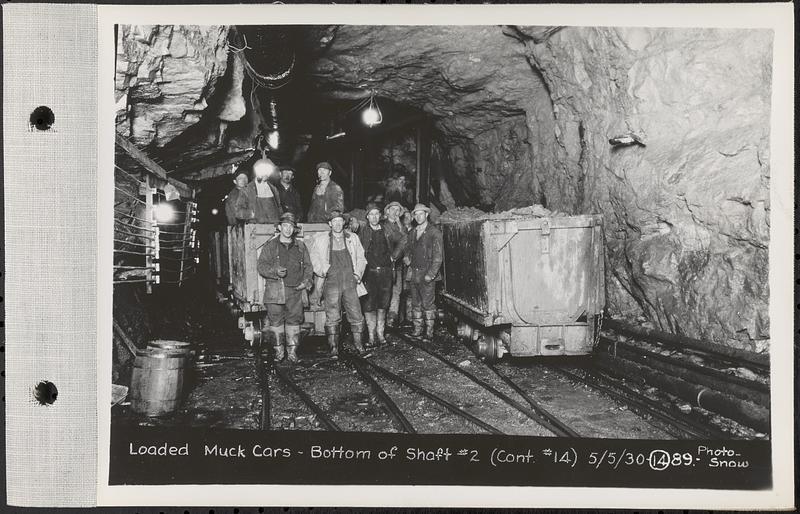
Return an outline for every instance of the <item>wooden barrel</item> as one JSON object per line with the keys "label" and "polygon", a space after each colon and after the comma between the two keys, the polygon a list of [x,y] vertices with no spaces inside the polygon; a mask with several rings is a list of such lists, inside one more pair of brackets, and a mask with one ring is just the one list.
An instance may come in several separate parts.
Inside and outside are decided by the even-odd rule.
{"label": "wooden barrel", "polygon": [[189,360],[189,354],[187,350],[171,350],[151,347],[143,350],[138,350],[134,364],[130,394],[132,408],[134,412],[153,417],[170,414],[177,410],[182,395],[185,371]]}
{"label": "wooden barrel", "polygon": [[181,341],[167,340],[155,340],[148,343],[148,347],[155,348],[163,350],[176,350],[189,351],[191,343]]}

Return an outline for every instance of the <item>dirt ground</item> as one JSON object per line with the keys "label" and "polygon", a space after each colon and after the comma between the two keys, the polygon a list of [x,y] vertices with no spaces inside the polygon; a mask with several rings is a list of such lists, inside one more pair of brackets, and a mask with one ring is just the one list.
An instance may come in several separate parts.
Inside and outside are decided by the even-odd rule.
{"label": "dirt ground", "polygon": [[[194,301],[164,314],[165,321],[155,332],[155,336],[192,342],[196,355],[186,378],[186,399],[177,413],[159,418],[147,418],[134,414],[126,401],[112,409],[113,422],[146,426],[185,426],[259,429],[262,401],[254,354],[228,313],[218,304],[196,297]],[[549,368],[539,359],[506,359],[497,366],[540,404],[583,437],[598,438],[669,439],[669,435],[606,396],[584,385],[575,383]],[[302,341],[299,352],[301,363],[295,366],[282,365],[284,370],[315,400],[343,431],[394,432],[401,430],[379,398],[349,362],[327,360],[325,339],[311,336]],[[390,344],[374,351],[369,360],[418,385],[426,387],[504,433],[516,435],[552,436],[548,430],[425,352],[410,345],[393,335],[387,335]],[[371,372],[419,433],[486,433],[483,429],[458,417],[429,399]],[[320,430],[325,429],[312,411],[274,374],[269,379],[271,395],[270,424],[273,430]],[[431,348],[523,404],[528,404],[485,366],[456,338],[440,327]]]}

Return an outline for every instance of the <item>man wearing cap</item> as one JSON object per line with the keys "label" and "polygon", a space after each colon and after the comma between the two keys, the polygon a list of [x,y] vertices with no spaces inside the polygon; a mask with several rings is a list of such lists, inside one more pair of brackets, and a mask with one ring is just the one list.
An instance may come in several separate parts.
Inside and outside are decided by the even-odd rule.
{"label": "man wearing cap", "polygon": [[227,195],[224,199],[224,206],[226,218],[229,225],[234,225],[237,223],[236,212],[236,202],[248,183],[248,174],[243,170],[236,170],[234,175],[233,182],[235,186]]}
{"label": "man wearing cap", "polygon": [[378,205],[370,202],[366,207],[367,225],[359,233],[359,237],[364,249],[367,265],[364,275],[364,281],[368,294],[362,298],[362,308],[366,321],[369,347],[385,344],[386,313],[391,301],[394,263],[401,256],[405,239],[396,232],[390,232],[385,222],[381,222],[381,211]]}
{"label": "man wearing cap", "polygon": [[269,180],[276,174],[277,168],[270,159],[260,159],[253,164],[254,180],[247,185],[239,196],[236,203],[236,219],[249,223],[277,223],[283,210],[280,201],[280,195],[278,189]]}
{"label": "man wearing cap", "polygon": [[328,221],[331,212],[336,210],[344,213],[344,194],[342,188],[330,179],[333,168],[328,162],[322,162],[317,165],[317,172],[319,181],[312,195],[311,203],[308,214],[308,222],[313,223],[319,223]]}
{"label": "man wearing cap", "polygon": [[303,242],[296,239],[296,220],[292,213],[287,212],[281,215],[277,227],[279,234],[266,242],[257,261],[257,271],[265,278],[264,303],[267,309],[267,316],[264,331],[270,330],[274,335],[273,345],[275,352],[274,358],[277,363],[284,359],[284,344],[287,360],[292,363],[297,362],[296,350],[299,343],[300,326],[304,320],[303,294],[313,286],[313,266],[309,252]]}
{"label": "man wearing cap", "polygon": [[330,232],[319,232],[314,235],[311,255],[314,271],[318,278],[316,282],[317,287],[321,287],[326,316],[325,328],[331,356],[337,357],[342,307],[343,306],[352,329],[353,343],[359,353],[363,353],[362,336],[364,321],[359,300],[367,292],[361,281],[367,264],[362,246],[357,236],[344,230],[345,220],[342,211],[333,210],[329,217]]}
{"label": "man wearing cap", "polygon": [[383,227],[393,240],[397,240],[400,250],[393,264],[393,281],[391,297],[386,322],[388,326],[392,327],[396,325],[399,317],[400,300],[403,288],[403,267],[400,259],[403,254],[407,240],[407,228],[403,225],[400,215],[403,211],[403,207],[399,202],[393,201],[388,204],[384,209],[384,214],[386,218],[383,224]]}
{"label": "man wearing cap", "polygon": [[442,261],[443,237],[441,231],[427,221],[431,209],[420,203],[411,211],[417,226],[409,232],[405,253],[405,261],[411,269],[411,288],[413,336],[418,337],[423,335],[423,315],[425,339],[430,340],[433,336],[436,315],[435,296],[435,281],[441,279],[439,273]]}
{"label": "man wearing cap", "polygon": [[280,194],[280,200],[284,211],[293,213],[298,224],[303,221],[304,214],[301,201],[300,194],[294,186],[292,182],[294,177],[294,169],[289,166],[280,166],[280,183],[277,187]]}

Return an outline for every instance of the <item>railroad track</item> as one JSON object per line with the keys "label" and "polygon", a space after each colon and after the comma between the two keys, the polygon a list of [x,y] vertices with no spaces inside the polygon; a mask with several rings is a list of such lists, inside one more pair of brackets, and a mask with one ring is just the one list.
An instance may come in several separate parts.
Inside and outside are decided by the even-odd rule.
{"label": "railroad track", "polygon": [[497,389],[489,383],[450,361],[444,356],[431,348],[418,343],[408,335],[398,332],[394,332],[398,339],[411,346],[432,356],[446,365],[451,369],[467,378],[507,404],[542,426],[555,435],[561,437],[581,437],[578,433],[547,410],[520,387],[492,365],[485,362],[483,363],[528,403],[529,408]]}
{"label": "railroad track", "polygon": [[[348,350],[343,350],[340,355],[342,361],[353,367],[385,407],[399,430],[405,433],[417,433],[416,429],[393,399],[370,373],[371,371],[432,401],[459,418],[487,432],[500,435],[505,433],[428,389],[403,378],[384,367],[376,364]],[[284,367],[271,365],[272,355],[256,352],[256,366],[262,397],[261,430],[271,430],[270,417],[270,375],[275,376],[302,401],[305,406],[314,413],[318,420],[327,430],[336,431],[342,430],[325,410],[293,379],[290,372]]]}
{"label": "railroad track", "polygon": [[[624,382],[632,378],[631,371],[642,371],[632,367],[651,363],[654,369],[647,373],[673,374],[679,377],[698,379],[701,385],[688,387],[700,407],[716,413],[719,402],[730,407],[725,397],[706,387],[723,382],[731,394],[736,394],[747,403],[748,408],[768,400],[769,388],[766,384],[734,376],[684,360],[676,359],[608,337],[602,336],[592,368],[543,364],[574,382],[582,383],[623,405],[656,427],[679,439],[725,439],[731,436],[703,419],[690,415],[671,405],[652,399]],[[377,379],[395,384],[435,403],[451,414],[483,431],[494,434],[503,434],[502,430],[483,420],[435,392],[351,351],[343,350],[340,360],[357,372],[361,380],[379,401],[399,433],[418,433],[412,422]],[[551,413],[526,390],[493,364],[478,360],[522,400],[517,399],[455,363],[433,348],[396,329],[392,334],[396,340],[436,359],[521,414],[558,437],[582,437],[579,433]],[[325,429],[337,431],[342,430],[332,418],[293,378],[289,370],[264,361],[266,357],[259,354],[256,365],[261,386],[262,402],[261,429],[270,430],[270,377],[276,377],[313,412]],[[745,410],[736,421],[744,417],[747,425],[757,429],[769,429],[760,416],[764,413]],[[723,361],[743,365],[737,356],[725,355]]]}

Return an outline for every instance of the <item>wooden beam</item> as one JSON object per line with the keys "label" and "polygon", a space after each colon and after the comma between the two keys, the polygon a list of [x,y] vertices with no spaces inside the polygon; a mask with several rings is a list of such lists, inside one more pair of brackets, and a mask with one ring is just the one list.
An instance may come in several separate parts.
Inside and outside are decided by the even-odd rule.
{"label": "wooden beam", "polygon": [[115,134],[116,138],[115,142],[121,148],[131,157],[137,161],[147,172],[171,184],[176,187],[182,197],[187,198],[193,198],[194,192],[192,188],[182,182],[169,177],[167,173],[162,167],[124,137],[119,134]]}
{"label": "wooden beam", "polygon": [[[220,152],[216,152],[182,165],[174,170],[170,171],[169,175],[173,176],[190,177],[196,181],[197,177],[206,178],[206,174],[210,172],[212,177],[226,174],[230,174],[230,166],[251,159],[256,150],[247,150],[234,153]],[[227,170],[223,173],[219,170]]]}

